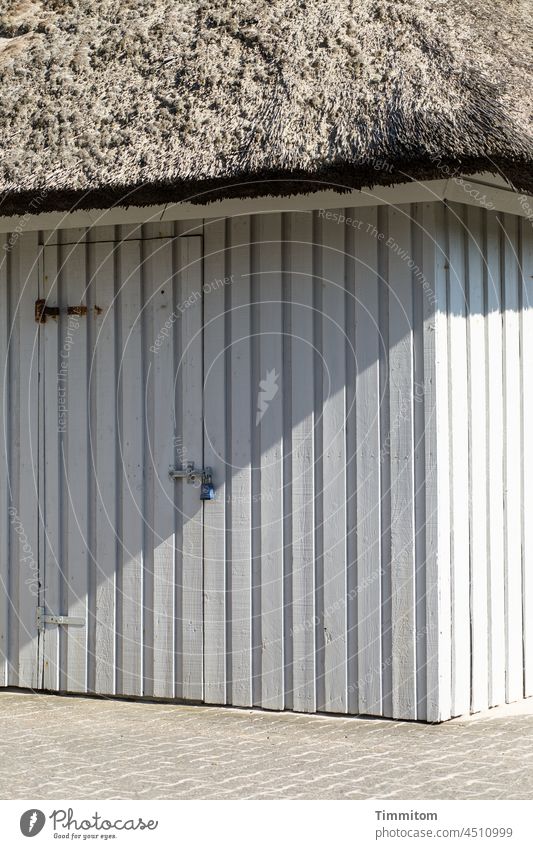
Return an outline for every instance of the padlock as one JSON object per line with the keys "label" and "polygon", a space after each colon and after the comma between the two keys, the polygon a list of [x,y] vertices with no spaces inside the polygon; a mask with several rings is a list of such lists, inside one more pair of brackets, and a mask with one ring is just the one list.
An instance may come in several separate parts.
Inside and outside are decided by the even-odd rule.
{"label": "padlock", "polygon": [[203,482],[201,485],[200,500],[213,500],[215,497],[215,491],[213,486],[211,482]]}

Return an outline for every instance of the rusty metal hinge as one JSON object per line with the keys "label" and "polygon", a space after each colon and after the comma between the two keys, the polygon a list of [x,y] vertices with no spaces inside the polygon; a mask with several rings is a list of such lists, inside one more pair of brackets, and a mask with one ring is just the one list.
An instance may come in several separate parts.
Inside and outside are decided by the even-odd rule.
{"label": "rusty metal hinge", "polygon": [[46,305],[46,299],[38,299],[35,303],[35,321],[38,323],[45,323],[47,317],[50,316],[57,317],[60,313],[60,309],[57,307],[50,307]]}
{"label": "rusty metal hinge", "polygon": [[[35,321],[38,323],[45,323],[48,316],[49,317],[58,317],[60,314],[60,307],[47,307],[45,299],[40,299],[35,302]],[[66,308],[67,315],[76,316],[83,316],[87,315],[88,309],[86,305],[80,305],[70,306]],[[95,311],[98,315],[102,311],[100,307],[95,307]]]}

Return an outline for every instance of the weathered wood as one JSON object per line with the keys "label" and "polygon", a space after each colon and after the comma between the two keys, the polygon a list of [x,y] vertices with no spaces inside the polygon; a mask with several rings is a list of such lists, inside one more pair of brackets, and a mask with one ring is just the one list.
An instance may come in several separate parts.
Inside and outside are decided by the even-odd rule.
{"label": "weathered wood", "polygon": [[391,245],[389,257],[389,316],[390,444],[391,492],[392,647],[393,716],[410,720],[416,718],[416,647],[415,640],[416,620],[415,609],[416,601],[414,533],[413,384],[413,300],[412,277],[407,263],[400,254],[400,249],[410,251],[410,209],[391,209],[389,217],[389,238]]}
{"label": "weathered wood", "polygon": [[364,223],[356,233],[355,294],[355,344],[357,376],[356,398],[357,468],[357,615],[359,676],[358,691],[360,713],[382,715],[382,685],[381,554],[381,464],[389,462],[387,446],[382,453],[380,445],[380,334],[378,260],[378,241],[373,230],[377,227],[377,207],[369,207],[360,218]]}
{"label": "weathered wood", "polygon": [[215,499],[204,504],[204,618],[205,652],[204,664],[206,701],[214,703],[226,703],[226,693],[226,593],[227,589],[226,558],[226,510],[232,510],[227,504],[225,479],[232,476],[231,458],[227,456],[226,427],[231,396],[232,384],[226,385],[226,364],[231,352],[226,347],[226,324],[231,323],[231,314],[225,314],[226,291],[226,246],[225,242],[226,220],[218,219],[205,225],[204,250],[204,464],[214,470]]}
{"label": "weathered wood", "polygon": [[[88,541],[89,537],[88,516],[88,394],[87,316],[68,315],[63,310],[59,324],[59,357],[66,376],[65,382],[66,432],[62,441],[59,459],[61,473],[62,505],[64,512],[64,550],[58,565],[64,581],[62,614],[83,619],[86,625],[65,628],[66,650],[65,689],[74,692],[85,692],[88,686],[87,642],[88,624],[88,574],[89,562]],[[60,252],[62,296],[68,306],[87,305],[87,250],[84,240],[85,234],[80,233],[78,242],[63,246]],[[55,406],[56,399],[51,395],[46,400]]]}
{"label": "weathered wood", "polygon": [[521,383],[522,411],[522,465],[523,487],[522,516],[522,557],[524,628],[524,697],[530,697],[533,693],[533,524],[531,520],[533,514],[533,439],[531,439],[531,429],[533,421],[533,382],[531,378],[533,371],[533,230],[530,221],[524,220],[521,223]]}
{"label": "weathered wood", "polygon": [[119,552],[117,602],[117,632],[118,646],[117,693],[130,695],[143,695],[144,690],[142,670],[143,638],[143,562],[144,540],[143,507],[144,423],[144,392],[139,392],[139,376],[143,374],[143,345],[141,319],[142,300],[141,287],[141,246],[139,241],[125,241],[120,245],[117,260],[117,305],[118,315],[117,364],[119,383],[119,395],[117,401],[119,429],[119,468],[122,478],[121,483],[119,523]]}
{"label": "weathered wood", "polygon": [[150,542],[153,547],[151,554],[153,573],[152,613],[150,617],[153,630],[153,695],[168,698],[174,697],[175,595],[174,591],[175,581],[174,490],[176,485],[168,475],[174,459],[174,368],[175,358],[172,332],[165,323],[171,321],[175,307],[173,300],[173,242],[170,238],[151,239],[144,244],[144,292],[147,310],[147,318],[152,323],[148,333],[149,343],[153,347],[148,380],[150,410],[148,416],[148,442],[145,462],[146,474],[150,473],[151,491],[147,491],[147,498],[152,500],[146,519],[150,521]]}
{"label": "weathered wood", "polygon": [[230,220],[229,269],[231,275],[230,355],[231,403],[230,417],[231,427],[229,434],[231,457],[230,551],[231,601],[231,627],[230,682],[231,703],[240,706],[252,705],[252,597],[251,550],[252,528],[251,480],[252,446],[251,432],[255,425],[255,411],[253,407],[250,377],[251,367],[250,252],[250,219],[246,215]]}
{"label": "weathered wood", "polygon": [[517,217],[505,215],[502,220],[503,250],[503,353],[504,405],[504,489],[505,523],[504,537],[505,547],[505,615],[506,637],[506,701],[511,702],[521,698],[523,693],[522,561],[521,544],[521,447],[520,392],[519,288],[517,254]]}
{"label": "weathered wood", "polygon": [[469,402],[468,417],[470,432],[469,446],[470,464],[470,557],[471,579],[470,597],[471,601],[472,679],[471,708],[474,712],[488,709],[488,595],[487,506],[486,382],[485,314],[484,293],[482,210],[469,206],[466,213],[468,265],[466,270],[467,289],[468,328],[467,332],[468,354],[467,368],[468,372]]}
{"label": "weathered wood", "polygon": [[[7,595],[0,592],[0,683],[198,699],[248,706],[373,713],[436,721],[523,696],[533,690],[529,563],[531,553],[528,419],[533,405],[529,397],[531,233],[507,216],[503,236],[496,215],[458,206],[426,205],[412,209],[331,210],[329,216],[296,211],[206,224],[205,282],[213,285],[202,293],[202,222],[154,222],[124,231],[99,227],[89,232],[50,233],[40,294],[50,294],[50,305],[83,303],[86,282],[89,313],[79,318],[66,368],[67,432],[58,433],[58,366],[68,318],[50,319],[38,330],[33,320],[39,249],[36,236],[21,236],[9,256],[11,293],[7,293],[7,272],[0,267],[1,351],[12,323],[9,393],[11,443],[0,469],[0,486],[9,462],[12,503],[33,549],[39,552],[47,611],[85,616],[85,628],[49,626],[39,642],[17,533],[4,515],[4,549],[10,598],[18,610],[5,633]],[[197,487],[169,480],[168,466],[187,462],[214,467],[218,500],[202,505]],[[178,303],[184,307],[154,352],[149,347]],[[62,261],[61,286],[52,288]],[[13,665],[7,677],[2,652]],[[266,401],[257,425],[258,400]]]}
{"label": "weathered wood", "polygon": [[426,523],[426,590],[427,720],[435,722],[451,717],[451,643],[450,531],[449,418],[448,344],[447,294],[448,262],[445,234],[444,208],[440,205],[426,204],[422,212],[423,243],[422,247],[424,299],[424,391]]}
{"label": "weathered wood", "polygon": [[427,313],[425,301],[426,297],[419,274],[423,266],[423,250],[424,224],[421,204],[411,206],[411,249],[412,263],[407,265],[411,271],[413,296],[413,474],[414,496],[415,568],[415,617],[416,715],[418,720],[425,720],[427,716],[427,596],[426,572],[428,564],[426,554],[430,551],[426,534],[427,527],[426,504],[427,499],[426,486],[426,419],[424,406],[425,384],[425,370],[427,355],[427,337],[424,333],[424,323]]}
{"label": "weathered wood", "polygon": [[[39,568],[41,585],[42,600],[48,611],[56,614],[65,613],[61,609],[62,577],[60,567],[62,556],[60,529],[61,477],[60,446],[63,441],[63,426],[59,424],[60,407],[64,406],[59,400],[59,380],[63,391],[65,377],[59,357],[60,338],[57,320],[48,320],[39,328],[42,390],[41,400],[42,406],[43,444],[47,448],[41,456],[40,495],[40,520],[44,531]],[[63,685],[60,673],[60,643],[62,639],[62,629],[50,626],[42,634],[43,687],[54,691]],[[43,279],[40,294],[51,306],[60,302],[59,277],[59,249],[56,244],[43,250]]]}
{"label": "weathered wood", "polygon": [[261,588],[262,679],[261,706],[272,709],[284,708],[283,641],[283,525],[282,432],[283,426],[282,399],[285,389],[282,385],[282,310],[281,215],[274,214],[261,217],[259,224],[258,264],[259,278],[259,380],[257,386],[252,386],[252,401],[255,411],[254,425],[259,433],[260,444]]}
{"label": "weathered wood", "polygon": [[451,487],[452,619],[452,715],[462,715],[470,710],[470,612],[469,509],[468,396],[467,373],[467,329],[465,287],[465,261],[463,219],[464,209],[457,205],[451,205],[448,213],[449,311],[449,359],[451,454],[450,458],[452,481]]}
{"label": "weathered wood", "polygon": [[[358,605],[357,523],[358,515],[357,469],[357,365],[356,342],[356,247],[355,243],[356,229],[351,223],[347,228],[345,246],[345,325],[346,401],[345,445],[346,457],[346,603],[346,645],[347,713],[356,714],[359,710]],[[346,209],[347,219],[354,220],[355,213],[354,209]]]}
{"label": "weathered wood", "polygon": [[[7,250],[0,263],[0,396],[1,409],[0,421],[3,449],[0,453],[0,686],[7,686],[8,681],[9,657],[8,623],[9,617],[9,590],[10,570],[9,553],[10,527],[14,520],[10,510],[9,495],[10,421],[11,413],[9,375],[9,369],[10,305],[8,269],[9,259]],[[36,595],[38,595],[38,573],[33,584]],[[4,244],[10,245],[8,238]]]}
{"label": "weathered wood", "polygon": [[322,625],[324,632],[324,703],[321,708],[328,711],[345,712],[347,700],[346,659],[346,491],[345,423],[346,419],[345,398],[346,353],[345,326],[345,228],[335,221],[325,219],[323,226],[322,304],[323,406],[323,441],[322,452],[323,474],[322,484],[323,512],[323,598]]}
{"label": "weathered wood", "polygon": [[[183,463],[192,462],[199,465],[203,450],[203,439],[201,418],[203,377],[202,370],[202,238],[198,236],[180,237],[178,260],[178,302],[181,306],[180,331],[181,346],[177,368],[180,378],[181,395],[178,399],[177,419],[180,423],[184,449]],[[181,587],[180,607],[178,611],[178,643],[177,647],[179,676],[176,687],[176,696],[199,700],[204,698],[203,671],[203,508],[198,488],[184,483],[181,495],[181,550],[177,551],[178,563],[177,580]]]}
{"label": "weathered wood", "polygon": [[315,676],[314,514],[314,441],[313,426],[314,412],[313,383],[307,379],[313,370],[313,297],[312,216],[307,213],[293,213],[290,218],[290,230],[286,235],[290,238],[289,266],[290,280],[290,345],[291,349],[290,372],[290,405],[292,421],[291,433],[292,443],[291,466],[292,500],[291,510],[292,558],[292,705],[295,710],[309,712],[316,710]]}
{"label": "weathered wood", "polygon": [[505,679],[504,566],[503,460],[504,446],[503,413],[503,370],[501,275],[501,260],[500,251],[501,233],[498,216],[490,211],[486,216],[486,252],[485,275],[486,299],[486,338],[487,368],[489,377],[487,389],[488,496],[488,553],[489,563],[488,608],[489,680],[489,706],[501,704],[505,701]]}
{"label": "weathered wood", "polygon": [[117,476],[117,375],[115,326],[116,306],[114,299],[114,243],[108,241],[90,245],[92,302],[87,319],[93,326],[93,350],[90,365],[91,413],[90,474],[94,477],[93,498],[94,547],[89,567],[94,581],[94,596],[90,598],[94,632],[94,656],[89,659],[94,691],[111,695],[115,692],[117,659],[116,652],[117,557],[118,551],[117,528],[117,494],[119,482]]}
{"label": "weathered wood", "polygon": [[14,581],[18,581],[18,596],[14,597],[16,615],[11,618],[18,632],[18,646],[17,685],[23,687],[35,687],[38,683],[37,656],[36,597],[31,588],[34,583],[35,573],[34,561],[38,550],[38,504],[37,500],[38,450],[38,414],[35,403],[38,397],[38,343],[36,327],[33,323],[34,305],[38,291],[39,259],[38,233],[28,232],[20,235],[13,252],[12,304],[14,308],[14,321],[18,323],[18,359],[14,358],[12,379],[17,385],[15,396],[18,400],[19,406],[12,431],[17,461],[18,514],[24,533],[24,538],[19,535],[11,536],[15,543],[11,555],[11,562],[14,569]]}

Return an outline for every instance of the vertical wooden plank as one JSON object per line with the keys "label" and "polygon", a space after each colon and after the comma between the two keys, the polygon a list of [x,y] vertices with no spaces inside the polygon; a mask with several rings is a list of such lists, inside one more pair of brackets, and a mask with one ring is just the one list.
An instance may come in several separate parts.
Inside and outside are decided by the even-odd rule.
{"label": "vertical wooden plank", "polygon": [[281,215],[276,214],[260,215],[258,222],[259,235],[258,260],[260,302],[259,311],[259,385],[253,387],[256,414],[255,425],[259,431],[261,488],[260,492],[261,542],[261,583],[262,683],[261,706],[272,709],[284,708],[283,643],[283,556],[282,437],[283,427],[282,404],[282,305]]}
{"label": "vertical wooden plank", "polygon": [[251,469],[252,457],[251,430],[255,425],[255,410],[253,406],[251,390],[251,316],[250,307],[251,295],[250,272],[250,217],[242,216],[230,220],[230,264],[231,286],[230,350],[231,410],[230,414],[231,486],[229,497],[231,501],[230,567],[231,573],[231,631],[229,687],[232,705],[247,706],[252,705],[252,681],[251,624],[252,616],[251,593],[251,533],[252,512],[251,499]]}
{"label": "vertical wooden plank", "polygon": [[[172,238],[174,234],[174,222],[170,221],[162,221],[158,220],[145,223],[142,228],[142,238],[147,241],[160,239],[163,241],[169,238]],[[158,249],[155,243],[152,246],[154,250]]]}
{"label": "vertical wooden plank", "polygon": [[424,346],[425,487],[426,499],[426,583],[427,721],[434,722],[449,719],[451,715],[451,643],[450,556],[449,419],[447,269],[446,229],[443,204],[424,204],[422,215],[422,243]]}
{"label": "vertical wooden plank", "polygon": [[22,233],[13,251],[13,298],[18,326],[18,362],[13,363],[15,367],[13,377],[18,386],[16,393],[19,405],[17,426],[13,430],[18,461],[18,502],[16,506],[20,531],[11,536],[14,544],[11,554],[13,574],[18,582],[18,597],[14,597],[18,635],[18,673],[16,684],[21,687],[34,687],[38,685],[36,612],[37,598],[31,589],[35,576],[35,564],[38,548],[38,502],[37,498],[38,476],[38,343],[37,328],[33,321],[34,306],[38,291],[39,256],[38,233]]}
{"label": "vertical wooden plank", "polygon": [[144,240],[144,296],[147,321],[151,321],[149,336],[151,374],[149,376],[151,408],[148,415],[149,441],[146,464],[150,472],[151,486],[145,497],[151,500],[149,508],[149,535],[152,548],[151,559],[153,572],[152,599],[152,658],[153,696],[171,698],[174,694],[174,646],[175,642],[174,577],[175,548],[174,531],[174,499],[176,483],[169,477],[169,468],[173,465],[174,451],[174,357],[173,334],[167,323],[174,321],[173,286],[173,244],[170,238]]}
{"label": "vertical wooden plank", "polygon": [[522,568],[524,596],[523,600],[524,654],[524,697],[530,697],[533,693],[533,525],[531,519],[533,515],[533,440],[531,436],[533,421],[533,382],[530,377],[533,372],[533,229],[531,221],[521,219],[521,302],[522,306],[521,319],[521,386],[522,408],[522,458],[523,492],[522,509],[523,559]]}
{"label": "vertical wooden plank", "polygon": [[377,261],[379,297],[380,359],[379,367],[380,379],[380,406],[379,417],[380,439],[380,513],[381,535],[380,543],[381,553],[381,651],[382,659],[381,672],[382,708],[383,714],[389,717],[393,715],[393,682],[392,607],[391,515],[391,473],[390,450],[391,407],[390,394],[389,309],[391,295],[389,281],[389,251],[387,245],[389,226],[389,207],[379,206],[377,212],[377,229],[371,226],[370,233],[379,242]]}
{"label": "vertical wooden plank", "polygon": [[8,686],[17,686],[19,671],[18,655],[19,651],[19,633],[17,611],[19,599],[17,552],[18,543],[14,522],[21,520],[18,513],[19,499],[19,474],[20,444],[19,435],[20,407],[19,356],[20,324],[18,311],[20,296],[19,273],[19,256],[16,242],[9,255],[9,281],[10,354],[7,377],[8,382],[9,418],[8,423],[9,445],[8,465],[9,475],[8,483],[9,493],[9,538],[8,593],[10,604],[7,626],[8,630]]}
{"label": "vertical wooden plank", "polygon": [[392,638],[392,683],[393,714],[395,718],[416,719],[416,610],[414,530],[413,407],[413,304],[412,277],[408,264],[400,253],[411,255],[409,208],[404,207],[389,210],[389,351],[390,407],[391,534]]}
{"label": "vertical wooden plank", "polygon": [[[346,675],[347,681],[347,713],[356,714],[360,712],[359,703],[358,623],[357,606],[358,582],[357,543],[357,382],[356,329],[356,233],[357,223],[354,209],[347,209],[345,248],[346,257],[345,264],[345,331],[346,393],[345,397],[346,413],[345,436],[346,468],[345,484],[346,512],[346,619],[347,641],[346,645],[347,663]],[[381,571],[378,567],[378,579]]]}
{"label": "vertical wooden plank", "polygon": [[357,490],[358,590],[357,594],[359,667],[359,711],[365,714],[382,715],[381,639],[381,542],[380,509],[381,497],[380,474],[381,463],[389,461],[386,452],[380,453],[380,341],[378,261],[378,243],[373,228],[377,228],[377,207],[368,207],[360,217],[363,223],[356,235],[357,260],[356,265],[356,352],[357,374],[356,406],[357,428]]}
{"label": "vertical wooden plank", "polygon": [[345,406],[346,342],[344,333],[345,323],[345,228],[341,218],[342,210],[330,213],[338,217],[329,219],[327,213],[323,225],[322,311],[323,395],[323,563],[324,585],[323,595],[324,665],[324,704],[318,705],[319,709],[336,712],[345,712],[347,708],[346,651],[346,486],[345,428],[346,412]]}
{"label": "vertical wooden plank", "polygon": [[[65,560],[60,566],[65,577],[64,597],[67,616],[80,617],[85,621],[85,626],[67,626],[66,631],[66,663],[65,690],[83,693],[87,688],[88,571],[88,385],[87,332],[87,316],[62,314],[60,326],[60,360],[64,361],[67,374],[66,384],[67,430],[60,463],[62,472],[63,502],[66,511],[65,520],[66,545]],[[80,233],[80,243],[61,246],[61,273],[63,289],[68,306],[87,305],[87,263],[86,246]]]}
{"label": "vertical wooden plank", "polygon": [[476,712],[488,709],[488,633],[487,612],[488,608],[487,567],[487,515],[486,394],[485,389],[486,369],[482,210],[470,205],[466,211],[468,302],[468,330],[467,334],[468,348],[469,413],[470,495],[471,630],[472,678],[471,711]]}
{"label": "vertical wooden plank", "polygon": [[412,272],[413,298],[413,440],[414,492],[415,560],[415,634],[417,719],[423,720],[427,719],[427,577],[427,548],[426,485],[427,481],[426,468],[426,440],[430,437],[427,431],[424,407],[425,384],[425,371],[427,352],[424,335],[425,306],[424,302],[425,296],[421,281],[423,277],[423,216],[421,204],[412,204],[411,209],[411,250],[412,262],[407,264]]}
{"label": "vertical wooden plank", "polygon": [[452,611],[452,716],[461,715],[470,712],[470,576],[469,553],[469,476],[468,415],[467,356],[464,237],[462,221],[463,209],[458,205],[450,205],[448,213],[449,307],[449,376],[450,388],[451,470],[452,481],[451,492]]}
{"label": "vertical wooden plank", "polygon": [[[184,698],[200,700],[204,697],[203,674],[203,509],[198,488],[184,483],[181,498],[181,558],[178,553],[178,581],[181,588],[177,640],[177,663],[180,679],[177,683],[176,695]],[[181,394],[178,419],[181,423],[181,434],[186,452],[183,463],[194,462],[198,465],[203,452],[202,415],[202,394],[203,386],[202,363],[203,352],[202,331],[202,238],[198,236],[180,237],[179,248],[179,302],[182,306],[180,325],[182,346],[177,367],[181,375]]]}
{"label": "vertical wooden plank", "polygon": [[[0,265],[0,370],[1,436],[3,449],[0,453],[0,686],[7,686],[8,680],[9,653],[8,638],[9,596],[9,525],[13,520],[11,513],[8,494],[9,422],[9,368],[8,364],[10,324],[8,288],[8,274],[9,234],[4,234],[4,252]],[[34,587],[37,588],[38,574],[36,580]]]}
{"label": "vertical wooden plank", "polygon": [[489,706],[499,705],[505,701],[505,672],[504,571],[504,518],[503,465],[504,443],[503,416],[503,359],[501,259],[500,254],[501,232],[497,213],[488,212],[486,216],[486,259],[485,278],[487,313],[486,322],[487,384],[488,508],[488,549],[489,571],[488,594],[489,662]]}
{"label": "vertical wooden plank", "polygon": [[292,662],[293,710],[308,712],[316,710],[315,684],[314,581],[314,419],[313,384],[308,378],[312,373],[314,361],[313,340],[313,302],[312,217],[309,213],[295,212],[290,215],[288,238],[290,242],[289,267],[291,294],[291,332],[290,336],[291,356],[291,384],[284,390],[291,393],[292,433],[291,475],[292,481]]}
{"label": "vertical wooden plank", "polygon": [[504,453],[504,494],[505,516],[504,534],[505,550],[505,612],[506,634],[506,702],[512,702],[523,696],[522,599],[521,534],[521,484],[520,355],[519,338],[520,308],[517,253],[518,244],[517,233],[518,218],[506,214],[503,218],[503,325],[504,425],[505,448]]}
{"label": "vertical wooden plank", "polygon": [[119,462],[117,472],[121,481],[119,497],[119,564],[117,596],[117,694],[143,696],[143,554],[143,466],[144,392],[139,392],[139,379],[143,372],[143,345],[141,323],[141,241],[131,240],[120,244],[116,255],[117,315],[117,336],[116,363],[119,382],[118,413],[119,435]]}
{"label": "vertical wooden plank", "polygon": [[230,478],[232,473],[231,460],[226,455],[226,429],[228,408],[231,403],[230,395],[233,385],[226,384],[226,363],[229,353],[226,349],[226,321],[231,322],[231,315],[225,316],[226,291],[226,267],[225,218],[206,222],[204,234],[204,463],[213,469],[216,488],[215,499],[204,504],[204,693],[205,700],[214,703],[225,703],[227,699],[226,678],[226,591],[226,475]]}
{"label": "vertical wooden plank", "polygon": [[[60,347],[59,322],[55,319],[49,319],[40,326],[42,396],[43,410],[43,444],[46,448],[41,457],[40,484],[40,509],[43,528],[43,547],[41,553],[40,575],[42,599],[47,612],[61,614],[61,567],[60,506],[61,501],[60,488],[61,474],[60,449],[66,430],[65,409],[66,369],[59,357]],[[60,643],[62,636],[61,628],[47,627],[43,634],[43,688],[53,690],[60,689]],[[52,307],[60,303],[59,280],[58,245],[44,248],[43,267],[43,279],[41,294]]]}
{"label": "vertical wooden plank", "polygon": [[117,546],[117,477],[116,458],[117,436],[117,381],[115,340],[114,241],[103,241],[90,245],[90,261],[92,307],[87,320],[93,324],[93,348],[90,370],[91,391],[95,394],[91,404],[92,410],[90,456],[91,472],[94,477],[93,491],[94,497],[94,560],[89,564],[95,578],[94,599],[94,657],[88,660],[94,667],[94,688],[97,693],[111,694],[115,692],[116,659],[115,654]]}

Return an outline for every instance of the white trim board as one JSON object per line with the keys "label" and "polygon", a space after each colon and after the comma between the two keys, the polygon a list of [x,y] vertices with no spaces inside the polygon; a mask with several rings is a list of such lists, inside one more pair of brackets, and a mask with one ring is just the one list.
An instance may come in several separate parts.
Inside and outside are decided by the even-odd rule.
{"label": "white trim board", "polygon": [[344,193],[325,191],[286,197],[276,197],[229,199],[205,205],[184,202],[140,207],[136,206],[66,212],[53,212],[0,217],[0,233],[20,232],[128,224],[225,217],[271,212],[357,207],[443,201],[457,202],[529,218],[533,218],[533,196],[520,195],[501,180],[495,186],[493,176],[482,174],[469,177],[405,183],[389,187],[377,187]]}

